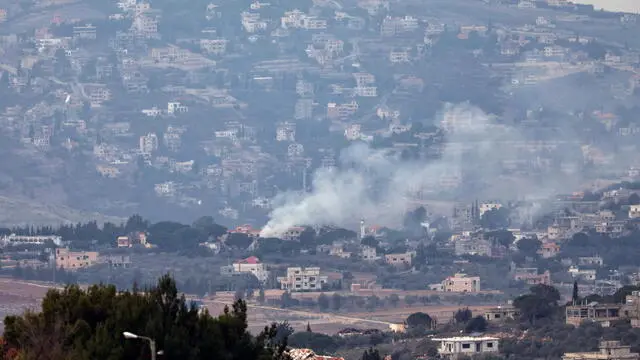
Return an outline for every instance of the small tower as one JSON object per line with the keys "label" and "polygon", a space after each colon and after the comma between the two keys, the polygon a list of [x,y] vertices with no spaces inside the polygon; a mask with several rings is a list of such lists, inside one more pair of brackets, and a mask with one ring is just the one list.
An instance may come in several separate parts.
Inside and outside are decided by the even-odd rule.
{"label": "small tower", "polygon": [[360,240],[364,239],[364,238],[366,235],[365,221],[363,217],[360,222]]}

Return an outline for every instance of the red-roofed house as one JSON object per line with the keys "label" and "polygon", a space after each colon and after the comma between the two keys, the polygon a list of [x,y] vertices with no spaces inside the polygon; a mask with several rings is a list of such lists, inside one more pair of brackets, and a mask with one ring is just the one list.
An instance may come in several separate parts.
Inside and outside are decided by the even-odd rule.
{"label": "red-roofed house", "polygon": [[261,282],[266,282],[268,278],[269,274],[266,265],[262,263],[258,258],[254,256],[247,257],[248,258],[234,262],[233,265],[233,269],[234,273],[250,273],[254,275]]}
{"label": "red-roofed house", "polygon": [[239,233],[248,235],[249,237],[256,238],[260,237],[260,230],[256,229],[255,229],[250,225],[246,224],[237,227],[233,230],[229,230],[228,233]]}

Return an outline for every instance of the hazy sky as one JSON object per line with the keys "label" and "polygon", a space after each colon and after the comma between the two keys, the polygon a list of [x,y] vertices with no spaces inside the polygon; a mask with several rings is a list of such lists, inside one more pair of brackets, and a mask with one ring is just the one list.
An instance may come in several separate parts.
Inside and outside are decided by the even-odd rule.
{"label": "hazy sky", "polygon": [[603,8],[610,11],[621,11],[635,13],[640,13],[640,0],[575,0],[576,3],[591,4],[598,9]]}

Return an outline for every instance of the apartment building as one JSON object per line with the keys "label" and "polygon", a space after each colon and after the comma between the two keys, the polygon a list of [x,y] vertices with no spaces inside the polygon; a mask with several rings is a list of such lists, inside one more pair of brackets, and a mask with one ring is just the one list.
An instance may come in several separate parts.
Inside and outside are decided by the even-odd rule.
{"label": "apartment building", "polygon": [[139,138],[139,150],[142,154],[146,154],[150,155],[156,150],[158,149],[158,138],[156,134],[152,133],[148,133],[147,135],[144,135]]}
{"label": "apartment building", "polygon": [[458,273],[453,276],[447,277],[441,284],[442,291],[447,292],[474,293],[480,291],[480,276],[468,276],[464,274]]}
{"label": "apartment building", "polygon": [[281,285],[281,289],[286,290],[299,292],[302,291],[318,291],[322,289],[323,285],[327,283],[328,277],[320,275],[320,267],[314,267],[304,268],[302,267],[289,267],[285,277],[278,277],[277,280]]}
{"label": "apartment building", "polygon": [[74,270],[88,267],[94,265],[97,261],[98,257],[98,253],[93,251],[71,251],[67,248],[57,248],[55,255],[55,266],[58,268],[62,268],[66,270]]}

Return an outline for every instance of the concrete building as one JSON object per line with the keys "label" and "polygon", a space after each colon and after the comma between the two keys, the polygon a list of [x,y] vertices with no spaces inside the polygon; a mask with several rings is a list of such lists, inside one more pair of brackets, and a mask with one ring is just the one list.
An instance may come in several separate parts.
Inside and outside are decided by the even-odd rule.
{"label": "concrete building", "polygon": [[144,135],[139,138],[139,149],[141,153],[149,155],[153,153],[154,151],[158,149],[158,138],[156,134],[152,133],[148,133],[147,135]]}
{"label": "concrete building", "polygon": [[470,277],[464,274],[459,273],[452,276],[448,277],[441,283],[442,291],[447,292],[475,293],[480,291],[480,277],[476,276],[472,276]]}
{"label": "concrete building", "polygon": [[302,291],[318,291],[322,289],[323,284],[327,283],[328,277],[320,275],[320,267],[314,267],[304,268],[300,267],[288,267],[286,277],[278,277],[277,280],[281,285],[281,289],[286,290],[299,292]]}
{"label": "concrete building", "polygon": [[91,266],[97,262],[98,256],[98,252],[88,251],[81,251],[77,252],[71,251],[67,248],[57,248],[55,255],[55,266],[58,268],[62,268],[66,270],[74,270]]}
{"label": "concrete building", "polygon": [[621,345],[620,341],[601,341],[599,345],[599,351],[593,352],[587,352],[565,353],[562,358],[564,360],[635,360],[640,359],[640,354],[631,352],[631,347],[629,346]]}
{"label": "concrete building", "polygon": [[385,255],[385,263],[395,266],[411,266],[412,264],[412,254],[410,253],[402,253],[400,254],[389,254]]}
{"label": "concrete building", "polygon": [[266,265],[260,262],[259,258],[252,256],[248,257],[248,258],[234,262],[233,265],[233,272],[237,274],[247,273],[251,273],[261,282],[266,282],[268,278],[269,274]]}
{"label": "concrete building", "polygon": [[511,305],[501,306],[486,310],[484,315],[486,320],[491,321],[496,321],[515,320],[519,318],[520,314],[518,309]]}
{"label": "concrete building", "polygon": [[630,219],[640,218],[640,205],[632,205],[629,207],[629,211],[628,216]]}
{"label": "concrete building", "polygon": [[599,304],[594,302],[589,304],[567,306],[565,310],[566,312],[566,323],[571,325],[578,326],[583,322],[597,322],[601,324],[602,327],[609,327],[612,321],[620,320],[622,317],[622,310],[623,305],[617,304]]}
{"label": "concrete building", "polygon": [[499,352],[499,339],[495,337],[491,337],[487,336],[481,337],[466,336],[464,337],[434,338],[431,340],[440,342],[440,346],[438,348],[439,355],[445,358],[451,359],[455,359],[462,357]]}

